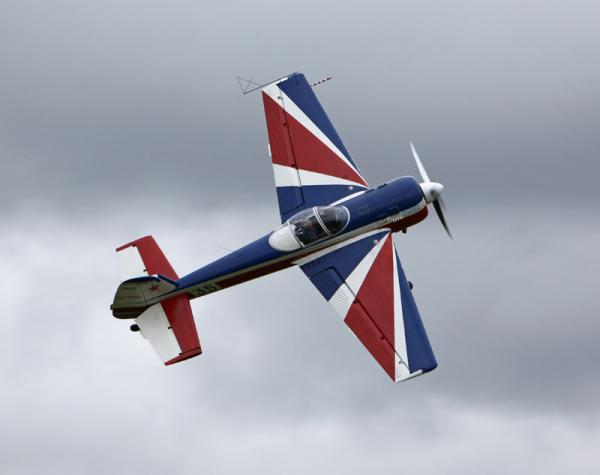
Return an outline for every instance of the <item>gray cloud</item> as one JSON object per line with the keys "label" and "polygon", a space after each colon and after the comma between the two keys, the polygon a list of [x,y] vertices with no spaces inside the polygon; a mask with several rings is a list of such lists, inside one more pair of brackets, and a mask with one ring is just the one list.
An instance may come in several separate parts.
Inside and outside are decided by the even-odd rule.
{"label": "gray cloud", "polygon": [[[377,2],[367,9],[362,3],[305,2],[297,7],[264,1],[246,5],[152,2],[0,2],[0,191],[3,232],[0,236],[0,256],[7,282],[0,290],[4,306],[0,404],[2,473],[156,473],[227,472],[269,473],[418,471],[425,473],[515,472],[596,473],[600,467],[597,362],[597,298],[594,287],[600,264],[595,248],[600,231],[595,221],[599,107],[597,2],[454,2],[451,6],[429,2]],[[108,308],[117,279],[113,256],[115,245],[152,233],[182,275],[275,227],[278,221],[260,97],[237,92],[236,73],[267,80],[299,69],[315,80],[330,74],[335,78],[317,91],[346,144],[371,183],[414,172],[406,143],[414,139],[431,175],[444,183],[455,241],[448,241],[433,217],[396,241],[441,367],[432,374],[394,386],[298,270],[289,270],[193,302],[204,355],[175,367],[163,369],[145,341],[110,316]]]}
{"label": "gray cloud", "polygon": [[[532,220],[528,209],[515,214],[511,208],[469,209],[453,220],[458,238],[449,243],[433,219],[396,240],[440,364],[435,373],[394,386],[298,270],[291,269],[193,302],[204,355],[166,370],[144,340],[109,315],[108,305],[117,280],[112,249],[123,241],[144,232],[151,222],[156,237],[180,274],[191,270],[225,252],[214,244],[233,247],[253,238],[259,226],[267,227],[277,213],[270,207],[257,209],[252,216],[236,210],[205,215],[206,222],[186,223],[186,212],[164,213],[153,223],[154,211],[147,209],[132,218],[126,210],[74,222],[31,217],[11,222],[0,246],[2,262],[15,287],[2,289],[6,316],[1,375],[4,385],[0,414],[12,431],[3,449],[2,466],[6,473],[85,471],[190,473],[201,467],[211,472],[313,471],[343,470],[353,473],[390,468],[421,469],[426,473],[475,471],[483,467],[500,474],[525,463],[547,473],[591,473],[598,468],[598,381],[593,376],[598,353],[596,346],[595,295],[585,280],[593,280],[599,262],[587,252],[599,230],[590,228],[585,216],[568,217],[562,232],[547,227],[545,218]],[[500,452],[507,465],[488,467]],[[512,222],[505,234],[497,222]],[[564,281],[571,274],[579,286]]]}
{"label": "gray cloud", "polygon": [[[408,154],[407,141],[415,140],[433,174],[446,182],[451,199],[470,202],[475,196],[489,204],[518,200],[576,202],[595,199],[593,178],[598,172],[596,161],[600,71],[594,58],[599,44],[594,20],[600,12],[596,3],[579,1],[569,6],[554,2],[467,2],[447,6],[383,2],[375,9],[352,3],[341,9],[336,5],[304,3],[302,8],[280,9],[272,3],[201,5],[187,2],[174,7],[160,2],[104,2],[100,4],[25,2],[3,8],[0,48],[4,71],[0,80],[0,153],[5,164],[2,189],[11,208],[40,194],[58,206],[76,211],[105,202],[107,195],[120,199],[156,191],[169,193],[181,201],[200,200],[207,205],[235,204],[250,192],[265,205],[272,200],[262,109],[258,96],[241,97],[234,79],[236,74],[254,75],[265,81],[300,68],[315,80],[330,73],[336,78],[317,91],[354,156],[373,183],[415,171]],[[220,189],[225,180],[232,185],[225,195]]]}

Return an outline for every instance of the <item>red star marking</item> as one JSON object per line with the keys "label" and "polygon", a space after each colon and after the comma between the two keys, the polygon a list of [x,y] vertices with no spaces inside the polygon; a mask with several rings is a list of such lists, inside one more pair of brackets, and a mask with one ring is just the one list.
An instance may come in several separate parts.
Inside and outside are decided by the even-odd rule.
{"label": "red star marking", "polygon": [[159,286],[155,284],[153,285],[151,285],[149,289],[150,292],[155,292],[159,290]]}

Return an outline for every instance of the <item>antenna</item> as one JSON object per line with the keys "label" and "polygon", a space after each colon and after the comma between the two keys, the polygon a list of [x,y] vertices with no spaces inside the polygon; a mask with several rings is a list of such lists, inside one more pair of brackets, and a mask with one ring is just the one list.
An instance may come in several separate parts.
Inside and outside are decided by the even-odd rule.
{"label": "antenna", "polygon": [[330,76],[311,84],[311,87],[314,87],[332,79],[332,76]]}
{"label": "antenna", "polygon": [[279,82],[290,77],[287,75],[265,83],[259,84],[255,82],[253,76],[249,79],[243,77],[237,76],[238,83],[244,95],[248,94],[264,87],[274,83]]}
{"label": "antenna", "polygon": [[253,92],[263,86],[255,82],[252,76],[250,79],[238,76],[237,75],[237,80],[241,90],[244,95]]}
{"label": "antenna", "polygon": [[[274,80],[261,84],[254,81],[254,77],[246,78],[237,75],[237,80],[243,95],[246,95],[271,84],[286,79],[290,75],[284,76]],[[321,84],[332,79],[332,77],[330,76],[316,82],[310,85],[313,87]]]}

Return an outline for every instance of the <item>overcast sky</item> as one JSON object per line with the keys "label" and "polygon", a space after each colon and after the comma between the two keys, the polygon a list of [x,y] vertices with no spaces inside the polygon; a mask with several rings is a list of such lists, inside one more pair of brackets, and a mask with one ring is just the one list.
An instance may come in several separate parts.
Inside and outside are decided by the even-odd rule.
{"label": "overcast sky", "polygon": [[[267,1],[207,4],[196,1],[0,1],[0,259],[5,273],[0,354],[0,470],[3,474],[128,473],[402,473],[598,473],[600,469],[599,299],[597,288],[600,274],[598,200],[600,132],[600,5],[594,1],[431,1],[349,2],[307,1],[293,4]],[[268,231],[279,223],[260,95],[239,93],[236,74],[267,81],[294,71],[303,71],[311,82],[331,75],[334,79],[315,89],[355,161],[371,184],[416,172],[407,143],[414,141],[431,177],[444,184],[452,242],[433,217],[395,239],[440,367],[424,377],[394,385],[300,272],[294,268],[193,302],[203,356],[165,369],[145,341],[111,316],[109,308],[118,281],[113,248],[145,234],[153,234],[181,276]]]}

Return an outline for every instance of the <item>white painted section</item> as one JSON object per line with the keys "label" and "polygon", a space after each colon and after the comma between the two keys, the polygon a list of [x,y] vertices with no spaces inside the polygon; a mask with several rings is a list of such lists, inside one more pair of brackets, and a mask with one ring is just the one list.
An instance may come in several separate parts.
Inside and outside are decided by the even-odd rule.
{"label": "white painted section", "polygon": [[417,166],[419,170],[421,176],[424,182],[430,182],[430,180],[426,171],[415,148],[413,143],[411,141],[410,143],[410,147]]}
{"label": "white painted section", "polygon": [[165,362],[178,356],[181,351],[161,304],[154,304],[145,311],[135,320],[140,329],[142,336],[148,340],[162,361]]}
{"label": "white painted section", "polygon": [[413,373],[409,373],[405,374],[403,373],[399,375],[397,372],[395,382],[400,382],[408,380],[419,376],[423,374],[423,370],[419,369],[419,370]]}
{"label": "white painted section", "polygon": [[117,263],[121,282],[132,278],[149,274],[145,271],[145,267],[137,247],[135,246],[131,246],[117,252]]}
{"label": "white painted section", "polygon": [[278,86],[279,82],[277,82],[269,85],[263,88],[262,91],[272,99],[279,104],[283,106],[281,92],[280,88]]}
{"label": "white painted section", "polygon": [[300,177],[300,181],[302,184],[302,186],[321,185],[344,185],[354,187],[365,187],[362,184],[352,181],[336,177],[329,175],[319,173],[300,169],[298,170]]}
{"label": "white painted section", "polygon": [[343,283],[334,294],[329,301],[338,316],[343,320],[346,316],[351,306],[355,299],[355,295],[345,283]]}
{"label": "white painted section", "polygon": [[405,218],[414,214],[415,214],[420,211],[427,206],[426,202],[423,198],[421,201],[414,206],[405,210],[404,210],[397,215],[401,217]]}
{"label": "white painted section", "polygon": [[393,223],[412,215],[423,209],[426,205],[424,198],[418,204],[412,207],[394,215],[389,216],[386,218],[376,222],[375,225],[379,227],[382,226]]}
{"label": "white painted section", "polygon": [[410,372],[408,368],[400,359],[396,353],[395,357],[396,361],[395,362],[395,369],[394,382],[399,382],[404,380],[410,378]]}
{"label": "white painted section", "polygon": [[292,167],[285,166],[277,164],[273,164],[273,169],[276,187],[293,186],[299,187],[303,184],[300,177],[297,169]]}
{"label": "white painted section", "polygon": [[272,97],[276,100],[276,94],[275,97],[273,95],[273,90],[278,91],[279,89],[278,84],[279,84],[287,80],[288,80],[289,76],[284,77],[276,80],[266,85],[262,88],[262,91],[266,93],[271,97]]}
{"label": "white painted section", "polygon": [[269,245],[273,248],[277,250],[287,252],[299,249],[301,246],[294,236],[293,232],[289,225],[284,225],[276,230],[270,235],[269,240]]}
{"label": "white painted section", "polygon": [[330,204],[330,206],[332,206],[337,205],[356,197],[364,193],[365,193],[366,190],[363,190],[356,192],[349,195],[341,199]]}
{"label": "white painted section", "polygon": [[284,110],[300,123],[311,133],[330,149],[340,159],[360,176],[364,179],[360,173],[344,155],[329,139],[304,113],[275,83],[263,89],[263,91],[279,104],[283,103]]}
{"label": "white painted section", "polygon": [[119,286],[115,294],[112,305],[112,309],[114,309],[145,307],[146,303],[145,297],[140,284],[136,282],[122,282]]}
{"label": "white painted section", "polygon": [[421,188],[425,199],[427,203],[431,203],[437,199],[441,193],[444,188],[442,184],[435,182],[427,182],[419,184]]}
{"label": "white painted section", "polygon": [[304,113],[284,92],[280,90],[280,95],[282,96],[286,113],[290,114],[310,132],[314,135],[352,169],[364,179],[360,173],[345,156],[329,139]]}

